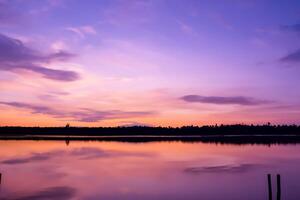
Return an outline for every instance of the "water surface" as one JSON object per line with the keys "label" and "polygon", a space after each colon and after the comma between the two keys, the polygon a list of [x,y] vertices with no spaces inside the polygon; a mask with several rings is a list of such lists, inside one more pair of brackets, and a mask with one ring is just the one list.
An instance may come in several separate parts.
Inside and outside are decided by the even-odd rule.
{"label": "water surface", "polygon": [[272,174],[274,197],[276,190],[275,174],[281,174],[282,199],[295,200],[300,199],[300,146],[295,144],[283,145],[225,145],[210,143],[159,142],[139,143],[111,142],[88,142],[72,141],[68,143],[61,141],[0,141],[0,173],[2,174],[0,190],[0,199],[86,199],[91,200],[95,199],[114,200],[141,199],[149,200],[158,199],[170,199],[183,200],[194,199],[215,200],[219,199],[226,200],[253,200],[268,199],[267,173]]}

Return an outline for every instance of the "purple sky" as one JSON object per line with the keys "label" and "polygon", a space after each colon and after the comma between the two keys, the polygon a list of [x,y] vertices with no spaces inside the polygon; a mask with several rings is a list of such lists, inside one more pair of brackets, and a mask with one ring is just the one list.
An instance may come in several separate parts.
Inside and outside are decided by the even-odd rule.
{"label": "purple sky", "polygon": [[68,0],[0,0],[0,125],[49,126],[63,125],[69,122],[71,125],[94,126],[139,125],[161,125],[166,126],[197,125],[221,123],[275,123],[300,124],[300,1],[234,0],[90,0],[83,1]]}

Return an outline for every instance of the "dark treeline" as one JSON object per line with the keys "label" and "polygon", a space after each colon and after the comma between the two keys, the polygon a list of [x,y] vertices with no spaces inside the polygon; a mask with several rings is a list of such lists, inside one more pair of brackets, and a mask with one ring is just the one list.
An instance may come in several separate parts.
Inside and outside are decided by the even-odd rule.
{"label": "dark treeline", "polygon": [[204,126],[200,127],[196,126],[184,126],[179,128],[165,127],[143,127],[141,126],[129,127],[71,127],[68,125],[64,127],[0,127],[0,139],[5,140],[65,140],[68,145],[70,141],[108,141],[131,142],[142,142],[165,141],[198,142],[222,144],[262,144],[266,145],[277,144],[295,144],[300,143],[300,126],[294,125],[268,125],[236,125]]}
{"label": "dark treeline", "polygon": [[200,126],[185,126],[177,128],[169,127],[147,127],[143,126],[125,127],[71,127],[68,125],[65,127],[12,127],[6,126],[0,127],[0,136],[23,135],[49,135],[80,136],[137,136],[135,135],[144,136],[214,136],[252,136],[257,135],[268,136],[273,135],[282,136],[295,135],[300,136],[300,126],[294,125],[272,125],[268,124],[266,125],[230,125]]}

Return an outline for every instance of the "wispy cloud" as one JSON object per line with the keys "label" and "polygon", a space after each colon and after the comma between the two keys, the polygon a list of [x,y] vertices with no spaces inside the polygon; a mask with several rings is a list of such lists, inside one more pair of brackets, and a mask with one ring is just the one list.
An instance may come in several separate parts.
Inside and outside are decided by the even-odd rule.
{"label": "wispy cloud", "polygon": [[47,54],[45,55],[40,52],[34,50],[24,45],[22,41],[0,34],[0,70],[15,72],[19,69],[30,71],[37,73],[43,76],[44,78],[61,81],[74,81],[79,79],[79,74],[73,71],[53,69],[42,66],[44,64],[51,63],[57,61],[65,61],[75,56],[75,55],[68,52],[63,51],[59,51],[54,53]]}
{"label": "wispy cloud", "polygon": [[[286,62],[286,63],[290,62],[294,63],[296,62],[300,62],[300,49],[296,49],[295,51],[291,52],[285,56],[279,59],[280,62]],[[290,32],[300,33],[300,25],[298,22],[297,24],[289,25],[287,25],[281,26],[281,30],[292,31]]]}
{"label": "wispy cloud", "polygon": [[187,102],[203,103],[218,104],[233,104],[249,106],[258,105],[269,103],[270,103],[270,101],[260,100],[248,97],[240,96],[223,97],[221,96],[210,96],[192,95],[186,95],[180,98],[181,99]]}
{"label": "wispy cloud", "polygon": [[186,23],[181,21],[177,21],[178,25],[179,23],[179,28],[182,29],[180,30],[186,34],[195,36],[198,35],[197,33],[192,26]]}
{"label": "wispy cloud", "polygon": [[285,56],[281,58],[280,59],[281,62],[300,62],[300,49],[295,50],[297,51],[292,52]]}
{"label": "wispy cloud", "polygon": [[87,37],[85,36],[89,34],[92,35],[98,34],[97,33],[97,32],[93,26],[87,25],[86,26],[74,27],[67,27],[66,30],[70,31],[78,35],[79,37],[83,38]]}
{"label": "wispy cloud", "polygon": [[152,125],[147,123],[143,123],[134,121],[121,121],[119,126],[126,127],[142,126],[146,126],[151,127]]}
{"label": "wispy cloud", "polygon": [[291,25],[287,25],[281,26],[281,29],[284,30],[296,32],[300,32],[300,24],[295,24]]}
{"label": "wispy cloud", "polygon": [[64,113],[60,111],[57,111],[49,107],[45,106],[39,106],[31,104],[15,102],[0,102],[0,104],[10,106],[17,108],[27,109],[31,110],[33,114],[44,114],[53,116],[62,117],[64,116]]}
{"label": "wispy cloud", "polygon": [[51,116],[57,118],[66,118],[82,122],[95,122],[108,119],[124,119],[137,117],[148,116],[155,114],[151,111],[132,111],[110,110],[104,110],[102,111],[84,108],[76,111],[63,111],[54,109],[50,107],[44,106],[40,106],[26,103],[14,102],[0,102],[0,104],[10,106],[17,108],[26,109],[30,110],[32,114],[43,114]]}
{"label": "wispy cloud", "polygon": [[154,114],[154,112],[150,111],[129,111],[113,110],[101,111],[89,109],[84,109],[78,112],[74,112],[70,113],[70,117],[72,117],[76,120],[83,122],[94,122],[109,119],[121,119],[132,118],[136,117],[149,116]]}

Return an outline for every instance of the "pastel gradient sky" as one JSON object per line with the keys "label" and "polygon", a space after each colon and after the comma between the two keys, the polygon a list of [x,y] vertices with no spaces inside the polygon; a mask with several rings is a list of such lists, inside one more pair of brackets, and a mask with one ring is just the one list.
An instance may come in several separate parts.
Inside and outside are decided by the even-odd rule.
{"label": "pastel gradient sky", "polygon": [[173,126],[215,124],[251,123],[260,124],[268,122],[279,124],[300,124],[300,0],[132,0],[0,0],[0,125],[45,126],[61,126],[67,123],[76,126],[126,126],[130,125]]}

